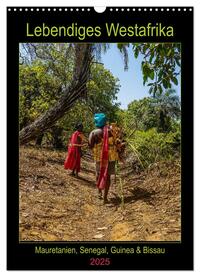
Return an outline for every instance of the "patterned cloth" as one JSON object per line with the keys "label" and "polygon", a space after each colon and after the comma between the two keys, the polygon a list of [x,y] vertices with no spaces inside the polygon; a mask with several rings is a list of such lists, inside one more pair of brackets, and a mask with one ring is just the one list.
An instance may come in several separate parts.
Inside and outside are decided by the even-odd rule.
{"label": "patterned cloth", "polygon": [[108,172],[109,157],[108,154],[109,147],[108,138],[108,126],[104,126],[103,131],[103,136],[102,149],[101,156],[100,167],[99,176],[97,182],[97,187],[102,190],[103,188],[104,190],[107,184],[108,174]]}
{"label": "patterned cloth", "polygon": [[[117,151],[116,146],[115,146],[113,141],[113,137],[109,137],[108,141],[109,145],[109,161],[115,161],[119,160],[118,152]],[[103,139],[102,140],[100,143],[94,145],[93,152],[94,161],[96,162],[100,162],[101,158],[102,145]]]}

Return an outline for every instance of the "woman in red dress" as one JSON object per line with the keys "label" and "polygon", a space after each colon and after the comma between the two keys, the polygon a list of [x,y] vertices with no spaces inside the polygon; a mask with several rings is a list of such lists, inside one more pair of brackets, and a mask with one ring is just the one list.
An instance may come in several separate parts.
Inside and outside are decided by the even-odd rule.
{"label": "woman in red dress", "polygon": [[82,123],[80,123],[76,125],[75,130],[76,130],[72,135],[69,142],[68,147],[68,154],[64,163],[64,168],[72,170],[72,175],[78,177],[78,173],[80,172],[81,152],[81,148],[83,145],[82,143],[84,135],[83,136],[82,130],[83,132],[83,127]]}

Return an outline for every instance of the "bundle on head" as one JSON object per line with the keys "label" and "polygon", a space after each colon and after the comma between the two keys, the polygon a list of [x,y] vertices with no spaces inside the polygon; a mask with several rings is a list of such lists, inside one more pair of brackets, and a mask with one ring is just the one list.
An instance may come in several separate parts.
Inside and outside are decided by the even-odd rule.
{"label": "bundle on head", "polygon": [[105,126],[106,124],[107,119],[105,114],[103,113],[96,113],[94,116],[94,122],[96,127],[101,128]]}

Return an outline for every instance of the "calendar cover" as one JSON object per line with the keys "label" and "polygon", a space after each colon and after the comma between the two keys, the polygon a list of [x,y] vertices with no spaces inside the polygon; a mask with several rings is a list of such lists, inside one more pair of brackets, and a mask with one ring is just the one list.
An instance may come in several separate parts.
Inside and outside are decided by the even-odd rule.
{"label": "calendar cover", "polygon": [[193,7],[108,7],[100,12],[93,7],[39,7],[9,6],[7,10],[7,188],[7,270],[193,270],[193,12]]}

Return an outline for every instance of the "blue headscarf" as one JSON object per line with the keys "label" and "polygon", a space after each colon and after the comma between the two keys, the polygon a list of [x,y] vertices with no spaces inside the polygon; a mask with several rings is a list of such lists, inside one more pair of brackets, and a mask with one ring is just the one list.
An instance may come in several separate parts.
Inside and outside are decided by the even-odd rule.
{"label": "blue headscarf", "polygon": [[103,113],[96,113],[94,116],[94,120],[95,126],[100,128],[105,126],[106,124],[107,118],[106,120],[106,115]]}

